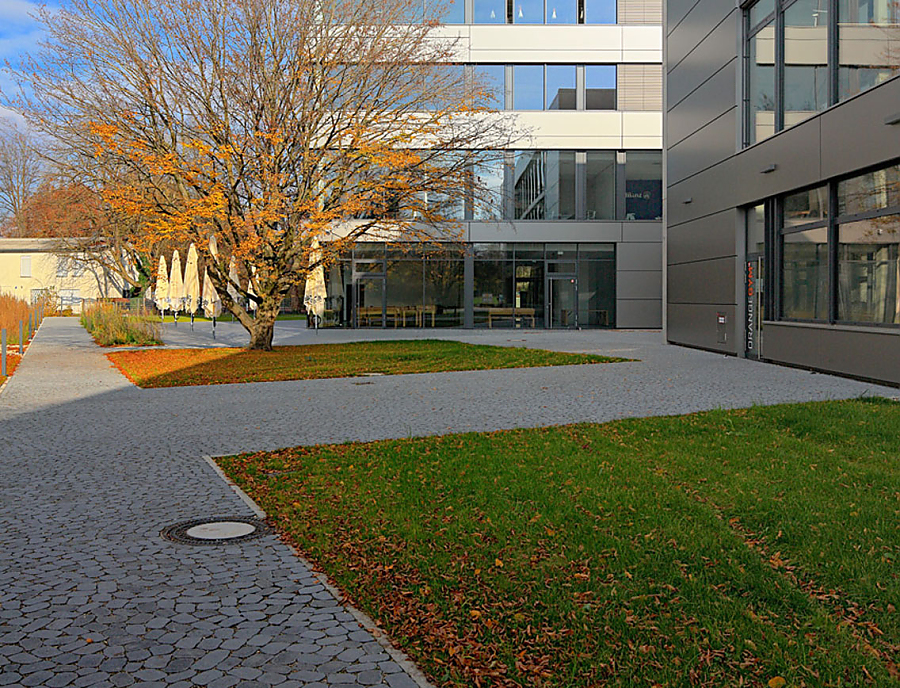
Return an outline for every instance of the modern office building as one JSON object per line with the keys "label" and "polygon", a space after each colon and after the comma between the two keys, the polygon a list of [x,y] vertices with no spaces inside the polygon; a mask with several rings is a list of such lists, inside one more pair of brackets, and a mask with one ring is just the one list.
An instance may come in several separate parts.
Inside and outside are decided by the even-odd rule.
{"label": "modern office building", "polygon": [[349,326],[558,327],[660,328],[662,317],[662,0],[482,0],[458,0],[450,5],[440,31],[460,40],[458,53],[465,69],[484,76],[496,86],[496,108],[516,111],[521,126],[529,131],[528,149],[501,151],[495,162],[473,172],[503,200],[496,207],[476,208],[474,202],[459,210],[465,244],[458,251],[429,256],[413,250],[392,249],[376,243],[358,245],[351,258],[328,269],[325,322]]}
{"label": "modern office building", "polygon": [[900,78],[900,5],[893,0],[759,0],[739,6],[724,0],[666,0],[666,205],[667,337],[670,342],[808,368],[900,384]]}

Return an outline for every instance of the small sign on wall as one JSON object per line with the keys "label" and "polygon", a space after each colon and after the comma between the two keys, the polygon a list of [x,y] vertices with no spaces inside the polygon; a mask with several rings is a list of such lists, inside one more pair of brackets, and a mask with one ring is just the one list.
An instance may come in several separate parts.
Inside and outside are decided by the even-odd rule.
{"label": "small sign on wall", "polygon": [[727,314],[723,312],[717,312],[716,317],[716,321],[717,344],[723,344],[727,343]]}

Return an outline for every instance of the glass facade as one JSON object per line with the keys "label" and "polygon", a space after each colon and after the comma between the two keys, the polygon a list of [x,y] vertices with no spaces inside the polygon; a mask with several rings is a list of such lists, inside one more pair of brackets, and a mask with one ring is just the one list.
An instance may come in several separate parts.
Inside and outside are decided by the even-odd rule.
{"label": "glass facade", "polygon": [[[615,244],[606,243],[481,243],[424,248],[413,244],[390,246],[379,243],[359,243],[351,253],[327,268],[324,326],[361,327],[464,327],[468,323],[483,328],[615,327]],[[466,294],[467,270],[471,275],[471,291]]]}
{"label": "glass facade", "polygon": [[817,112],[876,85],[900,73],[900,5],[894,0],[760,0],[745,11],[745,94],[745,143],[749,145],[808,118]]}
{"label": "glass facade", "polygon": [[[900,326],[900,163],[889,166],[782,197],[777,206],[768,204],[769,212],[778,212],[780,219],[778,230],[781,268],[778,277],[781,286],[780,317],[790,319],[853,324]],[[751,233],[750,214],[759,220],[754,224],[764,224],[760,206],[748,212],[748,238]]]}
{"label": "glass facade", "polygon": [[426,198],[427,203],[441,203],[446,216],[458,219],[481,221],[514,220],[554,220],[558,221],[587,220],[660,221],[662,214],[662,164],[661,151],[604,151],[531,150],[499,152],[483,159],[472,171],[473,188],[467,203],[463,204],[459,194],[452,199]]}

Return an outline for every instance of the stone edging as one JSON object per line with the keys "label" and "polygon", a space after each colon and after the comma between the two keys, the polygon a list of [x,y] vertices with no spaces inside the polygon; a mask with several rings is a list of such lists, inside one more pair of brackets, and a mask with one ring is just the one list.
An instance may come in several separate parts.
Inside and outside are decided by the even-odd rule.
{"label": "stone edging", "polygon": [[[300,559],[313,575],[355,619],[363,629],[369,632],[391,657],[420,688],[435,688],[416,665],[402,652],[393,646],[385,632],[366,614],[348,603],[339,589],[329,580],[325,574],[317,571],[297,548],[290,544],[285,542],[296,556]],[[229,478],[210,455],[202,455],[203,459],[223,481],[227,484],[258,518],[264,519],[268,516],[251,497]]]}

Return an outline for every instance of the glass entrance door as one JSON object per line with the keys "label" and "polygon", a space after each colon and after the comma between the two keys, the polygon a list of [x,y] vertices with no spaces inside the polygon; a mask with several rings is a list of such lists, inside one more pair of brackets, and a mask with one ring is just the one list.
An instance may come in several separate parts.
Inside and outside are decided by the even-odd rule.
{"label": "glass entrance door", "polygon": [[760,359],[762,352],[763,292],[763,259],[760,255],[746,260],[745,267],[745,352],[748,358]]}
{"label": "glass entrance door", "polygon": [[382,275],[375,277],[358,277],[354,282],[354,326],[359,327],[386,327],[385,316],[385,279]]}
{"label": "glass entrance door", "polygon": [[577,280],[575,276],[554,275],[548,278],[547,288],[548,302],[548,324],[551,329],[564,328],[577,328]]}

